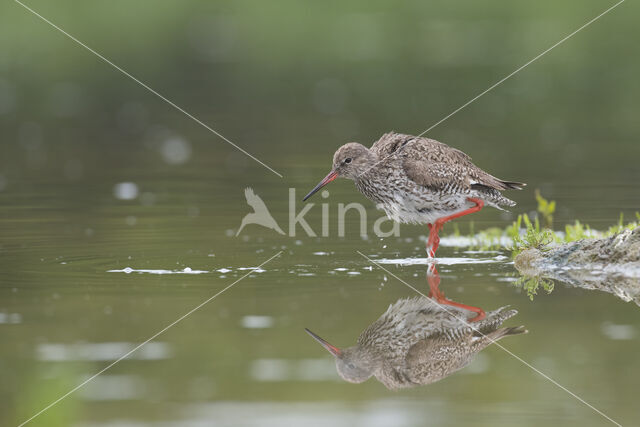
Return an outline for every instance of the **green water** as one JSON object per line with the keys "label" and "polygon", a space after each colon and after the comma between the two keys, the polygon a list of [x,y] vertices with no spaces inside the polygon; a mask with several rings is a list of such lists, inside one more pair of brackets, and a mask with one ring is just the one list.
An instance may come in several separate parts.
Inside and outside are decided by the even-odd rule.
{"label": "green water", "polygon": [[[315,196],[306,219],[318,236],[310,238],[300,226],[289,236],[289,188],[296,189],[296,213],[303,208],[300,198],[328,172],[333,151],[348,139],[368,143],[390,130],[417,134],[609,6],[596,1],[540,4],[409,2],[400,6],[385,2],[324,5],[296,2],[122,2],[97,5],[32,1],[29,5],[217,130],[284,176],[276,176],[13,3],[1,5],[0,53],[0,425],[18,425],[136,346],[250,272],[245,278],[34,419],[29,425],[55,426],[194,425],[609,425],[605,418],[497,346],[483,350],[469,367],[435,384],[393,393],[373,379],[358,385],[341,381],[329,355],[303,332],[306,326],[339,346],[347,346],[392,303],[415,292],[359,255],[358,251],[374,259],[424,257],[424,227],[401,226],[401,237],[376,238],[370,227],[381,214],[345,180],[332,183],[328,199]],[[428,135],[468,152],[477,164],[500,177],[529,183],[527,190],[508,194],[519,203],[510,214],[488,209],[456,223],[464,230],[507,225],[517,214],[535,210],[534,188],[557,202],[556,228],[576,219],[602,229],[640,209],[638,108],[637,5],[625,4],[433,130]],[[508,304],[520,311],[506,326],[525,325],[531,333],[502,340],[504,347],[624,426],[638,423],[640,308],[607,293],[574,288],[557,282],[551,295],[541,290],[533,301],[513,283],[518,277],[505,251],[481,253],[444,245],[438,251],[443,292],[451,299],[491,310]],[[242,217],[251,211],[243,192],[248,186],[262,198],[287,236],[250,224],[236,237]],[[348,214],[345,237],[337,237],[337,204],[357,201],[367,207],[369,238],[361,238],[355,213]],[[426,293],[425,265],[384,265],[401,279]],[[115,197],[118,183],[135,183],[131,200]],[[322,237],[322,203],[327,203],[329,236]],[[258,272],[249,271],[279,253]]]}

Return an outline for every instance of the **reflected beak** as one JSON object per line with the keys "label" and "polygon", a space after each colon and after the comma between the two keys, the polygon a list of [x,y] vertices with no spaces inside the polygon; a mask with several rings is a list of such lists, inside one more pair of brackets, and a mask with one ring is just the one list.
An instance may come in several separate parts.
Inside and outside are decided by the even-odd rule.
{"label": "reflected beak", "polygon": [[303,201],[305,201],[318,191],[323,187],[338,177],[338,172],[334,171],[331,171],[320,183],[303,198]]}
{"label": "reflected beak", "polygon": [[330,344],[326,341],[305,327],[305,331],[320,344],[333,355],[336,357],[340,357],[341,353],[340,349]]}

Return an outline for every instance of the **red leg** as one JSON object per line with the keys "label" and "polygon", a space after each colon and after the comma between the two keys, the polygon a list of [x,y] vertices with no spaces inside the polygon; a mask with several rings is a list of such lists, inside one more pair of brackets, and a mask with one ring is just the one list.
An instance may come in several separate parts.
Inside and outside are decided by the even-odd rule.
{"label": "red leg", "polygon": [[468,198],[467,200],[471,202],[475,203],[475,206],[460,212],[455,213],[451,215],[437,219],[434,225],[438,228],[442,228],[442,225],[446,222],[460,217],[466,215],[480,211],[484,205],[484,201],[480,199],[476,198]]}
{"label": "red leg", "polygon": [[427,253],[429,257],[435,257],[435,252],[439,245],[440,240],[438,234],[445,222],[452,220],[459,217],[480,211],[484,205],[484,201],[477,198],[469,198],[467,199],[475,204],[475,206],[460,212],[444,217],[437,219],[434,224],[428,224],[429,229],[430,231],[427,243]]}
{"label": "red leg", "polygon": [[429,285],[429,292],[428,296],[433,299],[439,304],[452,306],[464,309],[476,313],[476,316],[468,320],[468,322],[474,322],[482,320],[486,317],[485,311],[479,307],[472,306],[452,301],[446,298],[443,292],[439,289],[440,277],[435,267],[435,264],[430,264],[427,273],[427,277]]}
{"label": "red leg", "polygon": [[428,227],[430,231],[426,246],[427,254],[431,258],[435,257],[435,252],[438,248],[440,239],[438,235],[439,229],[437,225],[429,224],[428,223]]}

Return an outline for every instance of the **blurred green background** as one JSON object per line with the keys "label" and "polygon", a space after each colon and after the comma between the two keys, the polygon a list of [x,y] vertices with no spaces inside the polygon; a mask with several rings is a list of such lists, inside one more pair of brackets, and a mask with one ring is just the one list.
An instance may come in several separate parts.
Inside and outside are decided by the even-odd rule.
{"label": "blurred green background", "polygon": [[[284,237],[254,226],[233,237],[247,208],[242,190],[252,185],[284,228],[288,212],[288,188],[296,188],[298,201],[328,171],[334,150],[348,140],[369,144],[390,130],[416,135],[615,3],[599,1],[536,2],[354,1],[136,1],[87,2],[28,0],[27,5],[282,174],[281,179],[12,1],[0,6],[0,425],[17,425],[115,358],[84,344],[125,343],[115,353],[145,339],[216,292],[280,250],[284,255],[158,339],[161,344],[149,358],[121,362],[86,392],[77,392],[34,421],[32,425],[240,425],[288,424],[383,425],[539,425],[603,425],[607,421],[497,349],[485,350],[480,366],[431,386],[394,394],[373,381],[357,386],[339,382],[329,358],[301,329],[306,326],[344,346],[353,343],[360,332],[398,298],[412,294],[399,283],[384,282],[380,270],[370,271],[355,250],[378,256],[423,256],[419,227],[402,226],[403,240],[361,240],[354,224],[343,238]],[[557,226],[578,219],[600,229],[640,209],[640,154],[638,22],[639,6],[629,0],[427,134],[469,153],[479,166],[502,178],[528,182],[528,191],[508,195],[519,203],[513,214],[534,210],[533,188],[558,201]],[[624,425],[636,420],[638,308],[606,294],[562,287],[532,302],[510,283],[515,273],[506,262],[480,267],[464,264],[449,267],[442,282],[448,295],[491,309],[510,303],[522,311],[512,322],[527,324],[532,333],[503,343]],[[347,181],[332,183],[330,203],[361,201],[376,218],[380,215]],[[124,267],[174,270],[189,267],[213,272],[198,276],[107,273]],[[472,218],[476,226],[505,225],[514,215],[487,210]],[[416,284],[424,284],[420,266],[400,269],[396,273]],[[244,318],[256,315],[271,319],[268,328],[247,327]],[[495,257],[444,247],[442,256]],[[321,225],[319,199],[307,218],[317,232]],[[610,333],[611,325],[622,327],[626,334]],[[260,375],[263,368],[275,375],[275,381]],[[335,268],[361,273],[349,276]]]}

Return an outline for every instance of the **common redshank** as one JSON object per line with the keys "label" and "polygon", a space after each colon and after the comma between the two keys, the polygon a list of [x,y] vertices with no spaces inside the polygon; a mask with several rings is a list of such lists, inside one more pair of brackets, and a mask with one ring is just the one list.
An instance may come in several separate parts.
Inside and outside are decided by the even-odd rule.
{"label": "common redshank", "polygon": [[433,258],[439,243],[439,232],[445,222],[480,210],[485,204],[499,209],[503,206],[514,206],[515,202],[502,195],[501,190],[521,189],[527,184],[498,179],[473,164],[470,157],[461,151],[432,139],[390,132],[384,135],[369,148],[353,141],[344,145],[334,153],[332,170],[319,184],[304,197],[304,201],[336,178],[341,177],[353,180],[358,190],[384,210],[388,217],[398,222],[407,223],[427,224],[430,231],[427,243],[427,254]]}
{"label": "common redshank", "polygon": [[442,306],[425,297],[403,298],[391,305],[382,316],[363,331],[359,337],[355,346],[341,349],[329,343],[309,330],[304,330],[334,356],[338,373],[344,380],[354,383],[361,383],[373,376],[391,390],[432,383],[448,376],[469,364],[477,353],[492,343],[506,336],[526,333],[524,326],[500,328],[503,322],[517,314],[516,310],[505,307],[489,312],[484,320],[474,323],[473,329],[464,317],[464,309]]}

